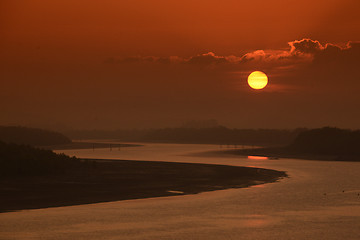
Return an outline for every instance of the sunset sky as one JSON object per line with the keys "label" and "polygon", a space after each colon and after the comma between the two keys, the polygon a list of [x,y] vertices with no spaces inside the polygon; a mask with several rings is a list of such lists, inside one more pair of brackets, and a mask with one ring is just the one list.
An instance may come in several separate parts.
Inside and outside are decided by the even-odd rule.
{"label": "sunset sky", "polygon": [[[51,128],[102,129],[164,127],[176,127],[189,120],[217,119],[224,126],[242,128],[283,128],[331,126],[360,129],[360,0],[251,0],[79,0],[1,0],[0,5],[0,53],[1,57],[0,78],[0,125],[21,125]],[[247,84],[247,76],[255,69],[267,73],[269,84],[262,90],[252,90]]]}

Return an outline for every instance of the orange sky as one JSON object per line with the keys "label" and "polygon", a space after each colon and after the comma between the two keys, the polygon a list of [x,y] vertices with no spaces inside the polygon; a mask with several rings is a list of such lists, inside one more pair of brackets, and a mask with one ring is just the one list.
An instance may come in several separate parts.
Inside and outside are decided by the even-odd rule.
{"label": "orange sky", "polygon": [[[0,4],[0,48],[1,60],[0,124],[9,124],[52,127],[97,128],[111,128],[176,126],[187,120],[217,119],[220,123],[232,127],[272,127],[276,128],[313,127],[328,125],[343,127],[358,128],[360,119],[358,90],[360,86],[360,80],[357,71],[359,59],[360,19],[358,13],[360,2],[356,0],[299,1],[283,0],[266,1],[216,0],[197,1],[133,0],[71,0],[2,0]],[[261,70],[269,75],[269,86],[261,92],[255,92],[246,87],[246,75],[253,70]]]}

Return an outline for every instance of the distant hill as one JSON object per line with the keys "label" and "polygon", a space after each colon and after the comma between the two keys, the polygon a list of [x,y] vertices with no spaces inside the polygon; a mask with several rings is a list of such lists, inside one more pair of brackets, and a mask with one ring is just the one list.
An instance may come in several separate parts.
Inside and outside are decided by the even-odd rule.
{"label": "distant hill", "polygon": [[192,127],[170,128],[136,130],[125,130],[103,131],[99,130],[85,131],[70,131],[65,133],[74,139],[116,139],[121,141],[140,142],[155,142],[178,143],[191,143],[214,144],[248,145],[267,146],[278,146],[290,144],[297,136],[301,132],[306,129],[285,130],[277,129],[232,129],[221,126],[217,126],[215,127]]}
{"label": "distant hill", "polygon": [[290,151],[297,152],[313,154],[336,155],[360,155],[360,130],[354,131],[329,127],[323,127],[325,128],[314,129],[302,132],[297,137],[294,141],[288,148]]}
{"label": "distant hill", "polygon": [[0,126],[0,141],[8,143],[25,144],[35,146],[46,146],[71,143],[71,140],[62,134],[57,132],[50,131],[41,129],[16,126]]}
{"label": "distant hill", "polygon": [[355,131],[329,127],[325,127],[323,128],[313,129],[300,132],[291,144],[288,144],[281,147],[267,147],[252,149],[239,149],[223,151],[225,153],[244,155],[266,156],[278,158],[279,157],[293,158],[308,159],[325,160],[348,161],[360,161],[360,130]]}
{"label": "distant hill", "polygon": [[265,146],[270,145],[279,145],[286,144],[292,141],[297,135],[297,131],[268,129],[231,129],[224,127],[214,127],[212,128],[176,128],[158,129],[150,131],[142,137],[144,141],[174,142],[183,143],[199,143],[222,144],[252,145],[261,145]]}

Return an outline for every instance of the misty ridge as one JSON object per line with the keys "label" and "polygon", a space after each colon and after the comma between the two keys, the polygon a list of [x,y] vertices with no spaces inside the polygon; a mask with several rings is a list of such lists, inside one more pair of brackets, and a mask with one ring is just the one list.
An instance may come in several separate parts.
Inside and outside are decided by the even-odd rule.
{"label": "misty ridge", "polygon": [[[266,129],[232,129],[221,126],[214,122],[209,121],[201,123],[195,121],[186,123],[182,126],[177,128],[148,129],[140,130],[85,130],[69,131],[64,134],[52,131],[40,129],[23,127],[5,126],[0,126],[0,142],[14,144],[8,148],[13,148],[12,152],[15,153],[15,144],[20,144],[25,146],[22,148],[17,148],[19,152],[29,152],[29,147],[25,145],[30,145],[38,148],[57,149],[57,146],[72,146],[76,148],[80,146],[78,142],[73,142],[69,139],[106,139],[119,141],[165,143],[210,144],[248,146],[257,146],[262,147],[257,149],[249,149],[233,150],[240,154],[274,155],[282,157],[289,154],[293,157],[300,156],[307,158],[309,157],[331,156],[333,160],[346,160],[350,156],[356,156],[360,155],[360,130],[353,130],[341,129],[333,127],[326,127],[315,129],[310,129],[300,128],[292,130]],[[123,144],[124,147],[139,146],[140,145]],[[7,146],[3,145],[2,151],[6,152]],[[84,147],[90,148],[96,146],[91,144]],[[96,147],[107,147],[109,144],[100,145]]]}
{"label": "misty ridge", "polygon": [[324,128],[308,130],[303,132],[299,134],[293,143],[288,146],[289,149],[295,152],[323,154],[334,155],[360,155],[360,130],[356,130],[354,131],[336,128],[328,127],[324,127]]}
{"label": "misty ridge", "polygon": [[[57,146],[66,147],[73,143],[71,139],[83,140],[88,139],[109,139],[127,142],[150,142],[173,143],[219,144],[224,145],[282,146],[287,145],[294,141],[298,134],[307,129],[301,128],[293,130],[265,129],[232,129],[220,125],[214,120],[208,120],[206,121],[192,121],[184,123],[181,127],[173,128],[119,130],[79,130],[63,131],[63,133],[42,129],[17,126],[0,126],[0,141],[11,143],[30,145],[40,147],[44,147],[48,149]],[[82,148],[79,142],[77,147]]]}
{"label": "misty ridge", "polygon": [[242,155],[252,155],[265,156],[277,158],[280,157],[319,160],[348,161],[359,161],[360,151],[360,130],[355,130],[355,131],[330,127],[325,127],[323,128],[307,130],[300,133],[298,135],[292,143],[281,147],[266,147],[255,149],[228,150],[226,153]]}
{"label": "misty ridge", "polygon": [[110,130],[76,130],[63,132],[65,134],[73,139],[112,139],[120,141],[138,142],[169,143],[207,144],[234,145],[245,145],[268,146],[280,146],[290,144],[297,136],[297,135],[307,129],[301,128],[293,130],[265,129],[231,129],[223,126],[205,127],[196,127],[182,126],[184,127],[172,128],[146,129],[118,130],[108,131]]}
{"label": "misty ridge", "polygon": [[37,146],[45,146],[61,144],[66,144],[71,143],[71,140],[63,134],[56,132],[37,128],[33,128],[17,126],[0,126],[0,141],[11,143],[30,145]]}

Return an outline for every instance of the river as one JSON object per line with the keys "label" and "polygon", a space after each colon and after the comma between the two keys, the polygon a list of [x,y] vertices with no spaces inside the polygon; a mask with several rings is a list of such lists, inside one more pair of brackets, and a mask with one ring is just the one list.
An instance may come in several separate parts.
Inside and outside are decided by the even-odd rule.
{"label": "river", "polygon": [[266,159],[252,159],[237,156],[211,157],[191,156],[191,153],[214,150],[220,150],[219,146],[195,144],[146,144],[142,147],[95,149],[68,150],[56,151],[79,157],[138,160],[222,164],[238,166],[251,166],[286,171],[290,177],[277,182],[247,188],[222,190],[191,195],[155,198],[122,201],[74,206],[0,213],[0,239],[37,239],[92,240],[105,239],[170,240],[254,239],[302,239],[360,239],[360,162],[333,162],[287,159],[270,160]]}

